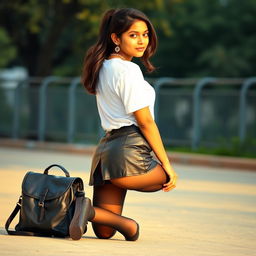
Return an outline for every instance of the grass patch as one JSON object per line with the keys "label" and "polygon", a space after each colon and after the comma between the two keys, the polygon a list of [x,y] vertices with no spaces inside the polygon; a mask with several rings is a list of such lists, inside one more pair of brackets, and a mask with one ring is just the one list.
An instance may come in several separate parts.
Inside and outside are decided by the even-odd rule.
{"label": "grass patch", "polygon": [[193,150],[189,147],[180,147],[178,146],[166,147],[167,151],[171,151],[187,153],[194,153],[210,155],[227,156],[237,157],[252,158],[256,158],[256,139],[252,138],[247,138],[242,144],[239,140],[239,138],[235,137],[234,139],[233,137],[231,141],[228,145],[227,142],[220,141],[217,146],[213,147],[209,147],[201,146],[196,150]]}

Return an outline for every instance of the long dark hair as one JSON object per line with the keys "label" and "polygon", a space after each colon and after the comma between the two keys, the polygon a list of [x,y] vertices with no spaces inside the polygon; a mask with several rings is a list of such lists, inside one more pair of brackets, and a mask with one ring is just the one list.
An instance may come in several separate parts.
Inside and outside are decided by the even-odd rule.
{"label": "long dark hair", "polygon": [[155,70],[155,68],[148,59],[155,53],[157,45],[157,38],[156,33],[153,26],[145,14],[140,11],[136,9],[130,8],[123,8],[121,9],[112,9],[106,12],[103,17],[100,28],[99,35],[97,42],[91,47],[90,47],[85,56],[82,74],[81,82],[85,87],[88,92],[92,94],[96,94],[96,88],[98,80],[99,74],[100,69],[104,60],[104,59],[108,58],[110,54],[114,52],[115,45],[111,38],[111,34],[114,33],[119,37],[128,30],[135,20],[140,20],[144,21],[147,25],[149,32],[149,43],[141,59],[148,72],[151,72]]}

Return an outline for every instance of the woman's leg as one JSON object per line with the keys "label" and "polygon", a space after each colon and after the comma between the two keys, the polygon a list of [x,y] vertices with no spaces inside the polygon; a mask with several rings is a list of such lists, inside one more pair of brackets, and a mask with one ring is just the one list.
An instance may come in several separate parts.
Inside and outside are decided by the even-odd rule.
{"label": "woman's leg", "polygon": [[108,183],[104,185],[100,186],[94,186],[93,202],[95,213],[94,218],[90,220],[92,223],[94,231],[97,237],[105,239],[112,237],[115,233],[116,229],[126,237],[127,241],[137,233],[138,229],[137,223],[132,219],[121,216],[122,211],[126,193],[127,189],[140,191],[143,192],[153,192],[162,189],[163,185],[168,181],[168,177],[163,169],[159,164],[156,167],[147,173],[142,175],[118,178],[116,179],[112,179],[110,184]]}
{"label": "woman's leg", "polygon": [[144,192],[154,192],[162,189],[164,184],[168,181],[169,178],[163,168],[158,163],[158,165],[147,173],[145,174],[134,176],[124,177],[113,179],[112,178],[111,183],[120,188],[125,189],[134,190]]}
{"label": "woman's leg", "polygon": [[93,202],[95,213],[95,217],[91,220],[94,232],[98,238],[107,239],[113,236],[117,230],[125,236],[127,240],[134,235],[137,231],[137,225],[135,221],[131,219],[121,216],[122,211],[126,193],[126,189],[121,188],[116,186],[112,184],[106,184],[101,186],[94,186]]}

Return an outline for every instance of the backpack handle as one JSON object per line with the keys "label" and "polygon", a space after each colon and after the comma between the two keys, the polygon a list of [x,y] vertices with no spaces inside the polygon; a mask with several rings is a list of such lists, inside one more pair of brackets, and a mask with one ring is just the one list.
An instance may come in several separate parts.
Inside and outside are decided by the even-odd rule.
{"label": "backpack handle", "polygon": [[57,164],[53,164],[49,166],[44,170],[44,174],[48,175],[48,173],[49,169],[56,166],[57,167],[58,167],[65,173],[66,177],[70,177],[70,175],[68,171],[62,166]]}

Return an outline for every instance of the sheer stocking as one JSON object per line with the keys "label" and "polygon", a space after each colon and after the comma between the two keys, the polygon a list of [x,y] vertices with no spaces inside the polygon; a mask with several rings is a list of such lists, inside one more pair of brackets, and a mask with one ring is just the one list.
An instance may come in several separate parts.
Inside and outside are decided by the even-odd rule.
{"label": "sheer stocking", "polygon": [[137,223],[133,220],[123,216],[121,216],[105,209],[100,208],[98,207],[94,207],[95,213],[95,215],[93,219],[92,219],[94,231],[98,238],[101,238],[106,239],[111,237],[115,234],[115,230],[116,230],[123,234],[128,241],[127,237],[132,237],[136,234],[137,230]]}
{"label": "sheer stocking", "polygon": [[114,179],[107,183],[101,186],[94,186],[93,202],[95,213],[94,217],[91,221],[95,233],[98,238],[106,239],[111,237],[115,234],[116,230],[120,232],[127,238],[134,236],[136,234],[138,227],[137,223],[133,220],[129,218],[122,216],[121,215],[126,194],[127,189],[139,191],[144,192],[153,192],[162,189],[163,184],[167,182],[168,178],[165,172],[161,166],[157,165],[154,169],[147,173],[142,175],[125,177]]}
{"label": "sheer stocking", "polygon": [[118,187],[112,184],[106,184],[102,186],[95,186],[94,189],[93,202],[95,213],[95,215],[92,221],[93,228],[95,233],[98,238],[109,238],[113,236],[117,230],[123,234],[129,236],[131,236],[135,234],[137,230],[137,225],[135,221],[131,219],[119,215],[121,215],[126,194],[126,190]]}

